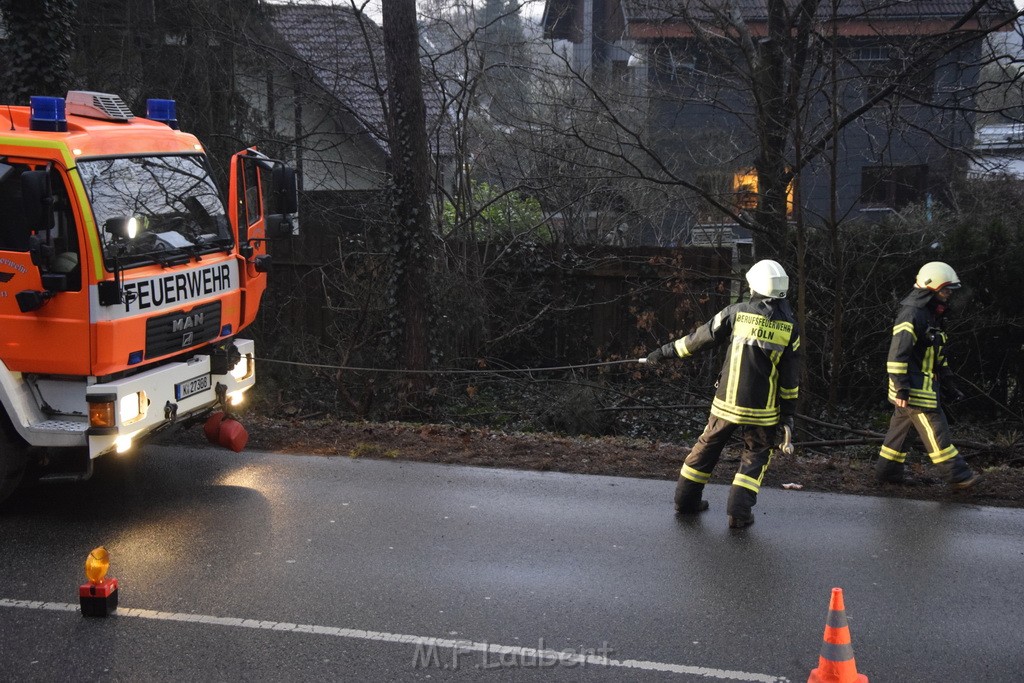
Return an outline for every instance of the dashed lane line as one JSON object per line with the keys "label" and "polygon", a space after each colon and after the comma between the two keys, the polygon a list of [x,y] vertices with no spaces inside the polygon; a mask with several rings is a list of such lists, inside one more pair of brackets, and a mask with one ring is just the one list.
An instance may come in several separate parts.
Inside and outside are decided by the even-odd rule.
{"label": "dashed lane line", "polygon": [[[532,661],[532,666],[577,665],[590,665],[691,675],[730,681],[747,681],[761,683],[790,683],[786,677],[756,673],[633,659],[620,660],[572,650],[561,651],[446,638],[440,638],[336,627],[172,612],[135,608],[118,607],[111,617],[143,619],[329,636],[352,639],[414,645],[421,663],[426,664],[437,657],[434,649],[451,650],[455,653],[481,653],[498,666],[512,666]],[[80,606],[76,604],[0,598],[0,607],[61,612],[78,612]]]}

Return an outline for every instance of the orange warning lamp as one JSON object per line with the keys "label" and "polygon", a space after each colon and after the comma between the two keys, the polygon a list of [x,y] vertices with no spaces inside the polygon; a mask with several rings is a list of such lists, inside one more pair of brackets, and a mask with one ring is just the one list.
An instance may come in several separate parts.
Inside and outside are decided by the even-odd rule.
{"label": "orange warning lamp", "polygon": [[90,552],[85,562],[85,572],[88,582],[79,586],[80,605],[83,616],[92,617],[105,617],[117,609],[118,599],[118,582],[116,578],[106,578],[110,563],[109,552],[101,545]]}
{"label": "orange warning lamp", "polygon": [[101,545],[90,552],[85,562],[85,573],[88,580],[91,584],[100,584],[103,580],[109,568],[109,552]]}

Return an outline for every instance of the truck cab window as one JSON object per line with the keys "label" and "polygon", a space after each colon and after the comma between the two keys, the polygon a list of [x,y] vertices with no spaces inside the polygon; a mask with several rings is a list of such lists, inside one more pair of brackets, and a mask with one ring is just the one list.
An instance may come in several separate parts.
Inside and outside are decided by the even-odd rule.
{"label": "truck cab window", "polygon": [[50,182],[54,197],[53,207],[55,220],[53,229],[49,237],[52,247],[53,258],[48,265],[48,271],[67,275],[68,291],[81,291],[81,258],[76,224],[70,196],[65,179],[54,168],[51,172]]}
{"label": "truck cab window", "polygon": [[21,197],[21,174],[29,168],[22,164],[0,163],[0,251],[16,251],[25,252],[29,250],[29,244],[26,220]]}
{"label": "truck cab window", "polygon": [[[81,291],[81,275],[79,243],[74,215],[66,181],[55,168],[50,173],[50,183],[53,196],[54,227],[48,231],[35,231],[35,240],[42,256],[39,260],[41,271],[66,274],[68,291]],[[33,248],[32,231],[33,226],[29,225],[22,194],[22,174],[34,168],[27,164],[15,164],[0,162],[0,251],[28,252]]]}

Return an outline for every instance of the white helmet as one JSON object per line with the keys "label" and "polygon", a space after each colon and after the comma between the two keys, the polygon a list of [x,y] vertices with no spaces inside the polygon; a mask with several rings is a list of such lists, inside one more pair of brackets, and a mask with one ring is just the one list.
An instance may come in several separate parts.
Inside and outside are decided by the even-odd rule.
{"label": "white helmet", "polygon": [[943,262],[936,261],[927,263],[921,267],[916,277],[915,286],[919,288],[926,288],[933,291],[937,291],[945,287],[953,289],[957,289],[961,286],[960,281],[956,273],[951,266]]}
{"label": "white helmet", "polygon": [[746,279],[752,292],[770,298],[785,298],[788,290],[789,280],[787,273],[779,263],[773,260],[765,259],[754,264],[746,274]]}

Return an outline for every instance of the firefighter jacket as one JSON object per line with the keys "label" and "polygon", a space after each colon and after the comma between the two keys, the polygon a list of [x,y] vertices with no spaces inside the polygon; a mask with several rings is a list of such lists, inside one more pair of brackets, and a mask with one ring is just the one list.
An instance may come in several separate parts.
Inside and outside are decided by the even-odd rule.
{"label": "firefighter jacket", "polygon": [[902,302],[893,327],[887,362],[888,382],[888,397],[891,403],[899,397],[907,399],[909,405],[921,409],[936,409],[939,405],[941,385],[952,380],[945,353],[945,347],[948,338],[943,328],[943,308],[934,298],[933,292],[927,289],[915,288]]}
{"label": "firefighter jacket", "polygon": [[755,295],[748,301],[730,305],[691,334],[666,346],[662,352],[685,358],[711,346],[729,344],[711,410],[712,414],[733,424],[768,426],[777,424],[781,415],[787,416],[795,414],[799,388],[799,358],[800,338],[792,310],[785,299],[768,299]]}

